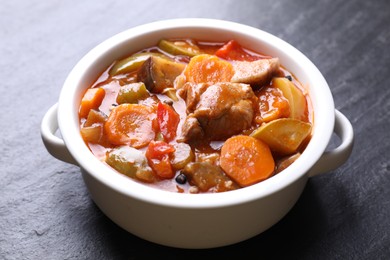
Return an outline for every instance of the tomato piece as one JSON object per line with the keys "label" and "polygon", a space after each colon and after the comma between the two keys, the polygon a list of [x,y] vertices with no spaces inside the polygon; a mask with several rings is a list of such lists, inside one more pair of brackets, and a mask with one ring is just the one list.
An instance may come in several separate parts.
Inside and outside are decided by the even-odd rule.
{"label": "tomato piece", "polygon": [[163,136],[165,141],[169,142],[173,140],[176,136],[176,132],[178,124],[179,124],[180,118],[178,114],[170,105],[166,104],[160,102],[157,107],[157,120],[161,133]]}
{"label": "tomato piece", "polygon": [[150,142],[146,151],[145,155],[148,161],[149,166],[153,169],[154,173],[159,177],[163,179],[169,179],[173,178],[175,174],[171,166],[170,157],[175,150],[173,146],[165,142],[161,141],[154,141]]}
{"label": "tomato piece", "polygon": [[248,52],[244,50],[238,42],[234,40],[231,40],[219,49],[216,51],[215,55],[223,59],[230,61],[254,61],[260,59],[260,57],[253,55]]}
{"label": "tomato piece", "polygon": [[175,175],[175,174],[172,169],[170,161],[168,155],[161,160],[155,160],[149,161],[149,165],[153,170],[155,174],[159,177],[163,179],[172,179]]}
{"label": "tomato piece", "polygon": [[149,143],[146,153],[151,159],[156,159],[160,160],[164,158],[165,155],[169,155],[176,151],[175,150],[174,146],[163,141],[153,141]]}
{"label": "tomato piece", "polygon": [[255,117],[255,121],[259,124],[265,122],[269,122],[281,118],[286,118],[290,117],[290,104],[288,100],[284,97],[282,92],[278,88],[271,86],[267,86],[262,88],[258,95],[259,99],[259,110],[260,114]]}

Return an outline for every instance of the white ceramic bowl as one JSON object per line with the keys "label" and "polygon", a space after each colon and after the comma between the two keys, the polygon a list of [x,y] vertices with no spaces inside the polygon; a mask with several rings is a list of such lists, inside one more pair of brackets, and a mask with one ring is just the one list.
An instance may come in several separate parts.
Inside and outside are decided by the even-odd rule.
{"label": "white ceramic bowl", "polygon": [[[136,27],[118,34],[100,44],[83,57],[70,73],[63,86],[58,103],[48,110],[42,121],[41,132],[43,141],[50,154],[63,161],[80,166],[83,178],[93,200],[108,217],[124,229],[139,237],[152,242],[168,246],[183,248],[209,248],[223,246],[239,242],[257,235],[274,225],[291,209],[299,197],[309,177],[335,169],[347,160],[351,152],[353,144],[353,129],[348,119],[335,109],[333,99],[327,82],[313,63],[299,51],[284,41],[264,31],[244,25],[226,21],[205,19],[177,19],[156,22]],[[307,89],[311,99],[314,112],[314,126],[311,140],[301,157],[285,170],[267,180],[252,186],[233,191],[214,194],[180,194],[147,187],[116,172],[99,161],[89,150],[82,140],[79,130],[78,110],[82,94],[93,82],[100,73],[115,60],[149,46],[155,45],[160,38],[179,38],[187,37],[212,41],[224,41],[235,39],[249,49],[280,58],[281,64],[296,76]],[[330,151],[325,151],[334,131],[340,137],[341,143],[338,147]],[[58,127],[62,135],[62,139],[54,135]]]}

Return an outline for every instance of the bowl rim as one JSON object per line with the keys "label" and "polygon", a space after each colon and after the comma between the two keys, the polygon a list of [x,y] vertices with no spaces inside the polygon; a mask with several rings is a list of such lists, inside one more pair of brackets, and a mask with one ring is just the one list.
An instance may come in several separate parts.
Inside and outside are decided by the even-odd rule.
{"label": "bowl rim", "polygon": [[[124,31],[109,38],[90,50],[75,66],[71,71],[65,81],[60,94],[58,110],[58,118],[59,128],[65,144],[67,148],[82,169],[100,182],[123,195],[152,204],[178,208],[208,208],[225,207],[248,202],[272,195],[306,175],[321,156],[327,147],[333,131],[335,118],[333,98],[326,80],[316,66],[301,52],[285,41],[269,33],[257,28],[246,25],[224,20],[199,18],[182,18],[157,21],[137,26]],[[311,100],[316,99],[313,105],[314,121],[315,119],[312,138],[302,155],[291,165],[283,171],[266,180],[248,187],[232,191],[220,193],[186,194],[162,190],[139,183],[117,172],[98,160],[90,151],[83,141],[79,130],[78,111],[75,107],[75,100],[80,94],[80,87],[85,79],[85,73],[94,65],[98,64],[100,59],[112,49],[134,38],[143,37],[147,34],[153,34],[162,30],[178,29],[223,30],[236,34],[244,35],[253,38],[279,50],[281,54],[294,61],[300,66],[314,86],[308,86]]]}

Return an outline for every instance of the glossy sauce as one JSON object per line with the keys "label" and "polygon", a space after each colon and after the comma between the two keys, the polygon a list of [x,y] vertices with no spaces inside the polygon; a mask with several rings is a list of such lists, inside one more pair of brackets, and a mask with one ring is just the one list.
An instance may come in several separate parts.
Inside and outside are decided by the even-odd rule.
{"label": "glossy sauce", "polygon": [[[111,64],[98,78],[91,88],[95,88],[99,87],[104,89],[106,94],[99,108],[104,114],[109,115],[113,107],[117,105],[116,98],[118,94],[120,87],[130,83],[137,82],[135,74],[136,72],[114,76],[110,76],[109,71],[112,65]],[[262,119],[275,108],[286,102],[279,90],[266,86],[259,89],[254,89],[255,94],[259,100],[259,105],[255,110],[255,116],[251,127],[243,132],[243,134],[249,134],[263,123]],[[198,142],[192,146],[196,159],[209,156],[212,158],[214,154],[219,154],[224,141]],[[190,192],[190,186],[188,183],[184,184],[178,184],[174,178],[151,183],[141,183],[154,187],[175,192]],[[299,82],[289,71],[281,67],[278,72],[278,76],[283,77],[287,76],[291,77],[293,83],[297,87],[304,93],[307,101],[307,106],[306,117],[304,121],[312,123],[312,113],[309,100],[302,85]],[[172,106],[180,117],[180,122],[177,128],[177,136],[181,136],[182,125],[187,115],[186,110],[186,103],[182,98],[178,97],[178,101],[173,101]],[[93,154],[103,162],[104,162],[107,152],[114,146],[105,144],[87,143],[87,144]],[[212,54],[226,43],[220,42],[214,42],[200,41],[196,44],[203,52]],[[163,94],[153,94],[139,103],[150,106],[154,106],[160,101],[167,101],[172,102],[170,98]],[[175,56],[165,52],[155,46],[140,51],[139,53],[146,52],[159,52],[164,54],[181,63],[189,63],[189,57],[179,55]],[[249,53],[260,58],[269,58],[269,56],[246,50]],[[275,163],[283,158],[274,153]],[[86,119],[80,117],[80,127],[82,127]],[[305,146],[299,149],[304,150]],[[145,147],[139,150],[145,150]],[[176,177],[180,172],[178,170]]]}

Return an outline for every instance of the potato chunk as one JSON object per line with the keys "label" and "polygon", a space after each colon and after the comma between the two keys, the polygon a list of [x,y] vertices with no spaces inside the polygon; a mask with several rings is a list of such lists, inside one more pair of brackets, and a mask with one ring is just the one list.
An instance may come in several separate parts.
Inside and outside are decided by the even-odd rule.
{"label": "potato chunk", "polygon": [[288,155],[296,152],[305,139],[311,134],[312,127],[310,123],[294,119],[288,118],[281,118],[262,125],[257,129],[251,133],[251,137],[252,136],[261,140],[268,144],[272,151],[276,152],[283,155]]}
{"label": "potato chunk", "polygon": [[274,78],[272,81],[272,86],[276,87],[282,91],[284,97],[289,101],[290,111],[290,117],[294,119],[302,120],[305,118],[307,111],[306,112],[307,103],[306,105],[306,100],[302,92],[290,81],[286,78],[282,78],[278,77],[279,78]]}

